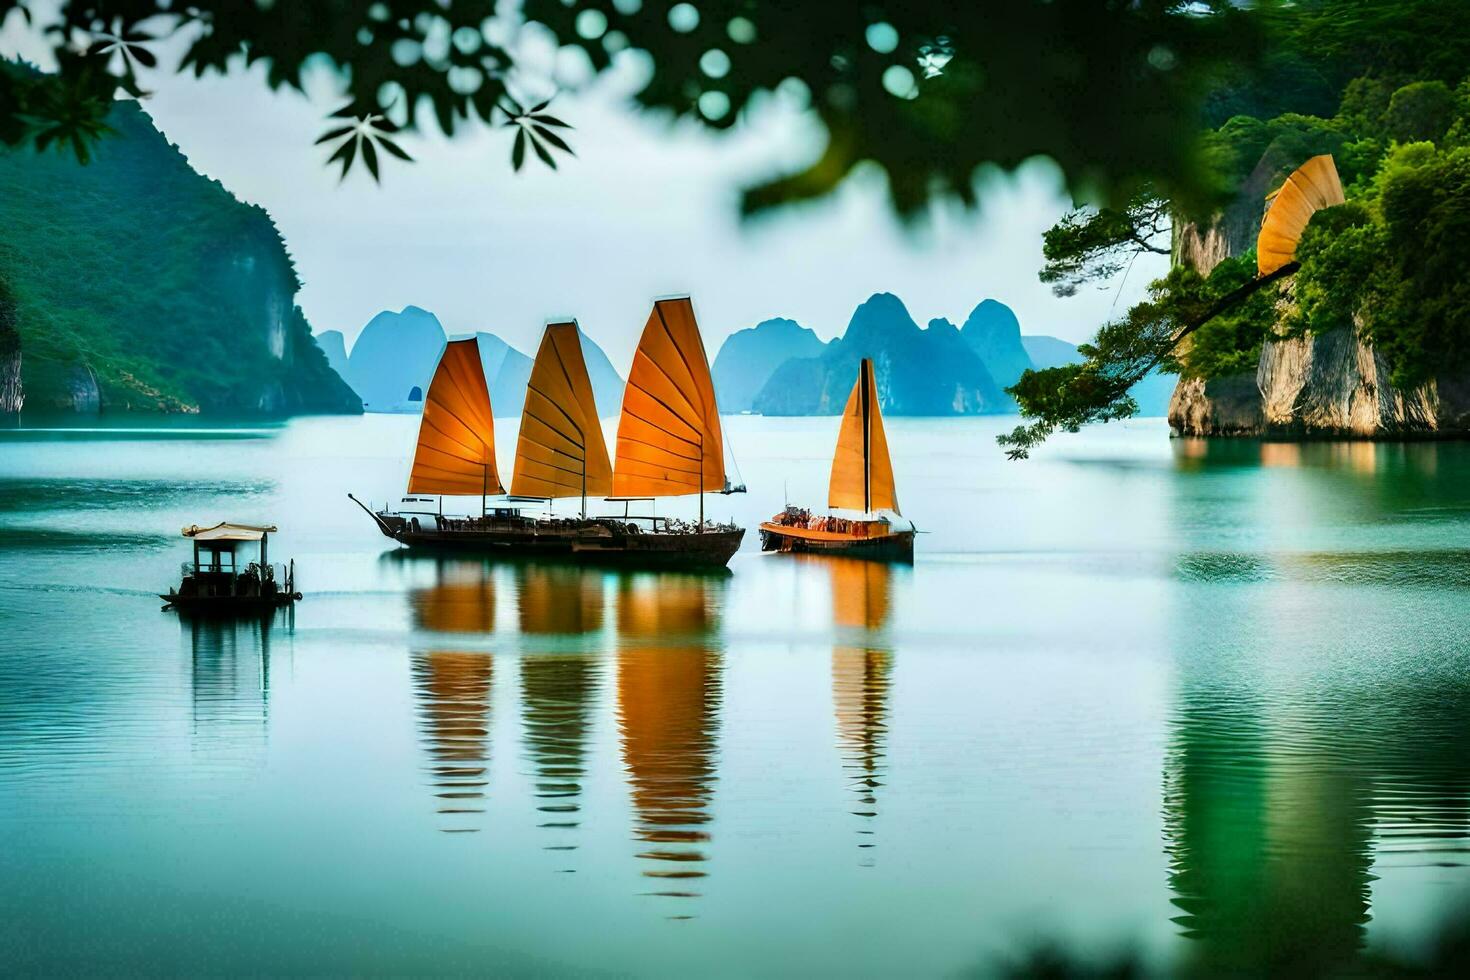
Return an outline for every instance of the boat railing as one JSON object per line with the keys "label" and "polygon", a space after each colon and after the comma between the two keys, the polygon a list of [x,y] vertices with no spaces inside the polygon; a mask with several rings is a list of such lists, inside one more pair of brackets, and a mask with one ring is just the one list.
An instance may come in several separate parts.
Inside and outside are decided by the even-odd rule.
{"label": "boat railing", "polygon": [[222,564],[185,560],[180,563],[180,576],[187,577],[203,574],[236,574],[242,576],[254,576],[263,582],[273,582],[285,587],[290,576],[286,565],[282,563],[269,563],[249,562],[243,565],[233,566],[227,563]]}

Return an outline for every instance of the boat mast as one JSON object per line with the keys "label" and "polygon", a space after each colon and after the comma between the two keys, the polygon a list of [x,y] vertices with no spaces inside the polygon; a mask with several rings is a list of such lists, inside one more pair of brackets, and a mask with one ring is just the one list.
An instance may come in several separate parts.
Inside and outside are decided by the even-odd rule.
{"label": "boat mast", "polygon": [[869,392],[869,386],[872,368],[870,360],[864,358],[860,365],[861,403],[862,419],[863,448],[864,504],[864,514],[871,513],[871,462],[870,444],[871,410]]}

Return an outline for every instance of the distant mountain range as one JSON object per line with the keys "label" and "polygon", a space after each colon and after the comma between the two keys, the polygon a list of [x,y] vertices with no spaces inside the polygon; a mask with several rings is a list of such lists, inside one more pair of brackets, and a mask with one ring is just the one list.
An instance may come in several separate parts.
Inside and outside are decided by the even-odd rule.
{"label": "distant mountain range", "polygon": [[[1013,413],[1017,406],[1004,389],[1016,382],[1024,371],[1080,361],[1076,346],[1052,336],[1023,336],[1017,316],[1006,304],[987,298],[974,308],[959,329],[947,318],[935,318],[921,329],[897,295],[877,292],[856,309],[843,335],[824,344],[814,332],[787,318],[770,319],[730,335],[717,354],[712,374],[723,412],[751,412],[768,415],[819,415],[840,413],[857,375],[857,362],[865,356],[874,359],[881,410],[890,415],[956,415]],[[1153,374],[1133,389],[1143,416],[1165,415],[1175,378]]]}
{"label": "distant mountain range", "polygon": [[[411,304],[399,312],[383,311],[368,321],[348,354],[340,331],[326,331],[316,337],[328,360],[362,399],[366,412],[418,412],[448,336],[434,314]],[[478,332],[477,337],[494,414],[499,417],[520,415],[534,360],[490,332]],[[583,332],[580,339],[599,412],[604,417],[618,413],[624,383],[601,348]]]}
{"label": "distant mountain range", "polygon": [[728,413],[739,413],[753,410],[755,398],[774,372],[788,360],[818,357],[826,346],[814,332],[789,319],[775,318],[733,333],[724,341],[712,365],[712,377],[721,411]]}
{"label": "distant mountain range", "polygon": [[867,356],[874,360],[880,403],[884,410],[896,415],[957,415],[1004,411],[1008,400],[966,338],[949,321],[935,321],[921,330],[899,298],[889,293],[877,293],[856,309],[843,336],[832,341],[815,357],[789,358],[776,368],[753,399],[752,410],[764,415],[820,415],[840,413],[858,374],[858,360]]}

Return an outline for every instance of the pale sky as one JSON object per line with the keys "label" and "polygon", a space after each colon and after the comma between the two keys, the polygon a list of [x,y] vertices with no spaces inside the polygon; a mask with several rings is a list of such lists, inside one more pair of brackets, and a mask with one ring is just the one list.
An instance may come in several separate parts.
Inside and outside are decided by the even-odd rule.
{"label": "pale sky", "polygon": [[[532,158],[519,176],[509,169],[509,130],[465,132],[448,141],[435,131],[401,141],[417,163],[387,162],[381,187],[361,171],[342,182],[323,165],[329,149],[311,145],[339,100],[325,71],[312,77],[312,97],[267,91],[259,72],[198,80],[161,71],[146,75],[147,111],[196,168],[274,216],[305,284],[298,298],[315,330],[338,329],[351,341],[374,313],[413,304],[435,312],[451,335],[486,329],[531,354],[547,318],[573,314],[623,370],[655,295],[691,293],[712,357],[727,334],[774,316],[791,317],[827,339],[843,331],[856,305],[876,291],[900,295],[919,324],[943,315],[958,324],[980,300],[995,297],[1015,309],[1024,331],[1084,341],[1102,321],[1127,309],[1166,265],[1160,257],[1141,258],[1125,281],[1059,301],[1035,277],[1041,265],[1041,233],[1068,209],[1055,168],[1039,159],[1013,174],[984,177],[980,211],[940,210],[920,228],[904,229],[888,214],[881,174],[858,174],[829,199],[742,223],[736,197],[744,181],[792,167],[819,151],[823,134],[810,118],[773,98],[724,137],[639,114],[627,105],[638,67],[631,62],[626,73],[555,101],[555,112],[577,127],[568,137],[579,155],[553,174]],[[44,63],[41,50],[13,17],[0,34],[0,52]],[[575,62],[558,65],[562,81],[578,76]]]}

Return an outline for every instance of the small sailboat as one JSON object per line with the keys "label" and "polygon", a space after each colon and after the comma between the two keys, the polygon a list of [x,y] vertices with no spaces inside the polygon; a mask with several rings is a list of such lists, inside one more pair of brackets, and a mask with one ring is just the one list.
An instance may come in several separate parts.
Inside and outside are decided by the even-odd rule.
{"label": "small sailboat", "polygon": [[[439,502],[436,510],[373,511],[351,496],[372,517],[383,534],[408,547],[660,567],[724,566],[739,545],[744,530],[703,521],[692,527],[671,519],[628,515],[628,501],[675,493],[726,491],[719,420],[707,363],[688,299],[656,303],[630,374],[620,423],[618,467],[610,464],[575,321],[549,323],[534,363],[524,406],[509,499],[490,507],[489,498],[505,492],[496,469],[492,409],[475,339],[450,342],[428,388],[406,503]],[[526,516],[520,504],[580,497],[579,517]],[[481,495],[481,515],[458,517],[443,514],[443,495]],[[587,498],[613,498],[626,505],[623,515],[588,517]],[[705,465],[702,446],[713,454],[713,464]]]}
{"label": "small sailboat", "polygon": [[[861,512],[856,518],[814,515],[806,509],[790,506],[760,526],[762,551],[810,552],[899,561],[912,561],[915,528],[899,516],[893,471],[879,407],[872,361],[865,358],[860,363],[858,378],[846,404],[831,471],[828,507]],[[879,511],[891,512],[892,518]]]}

